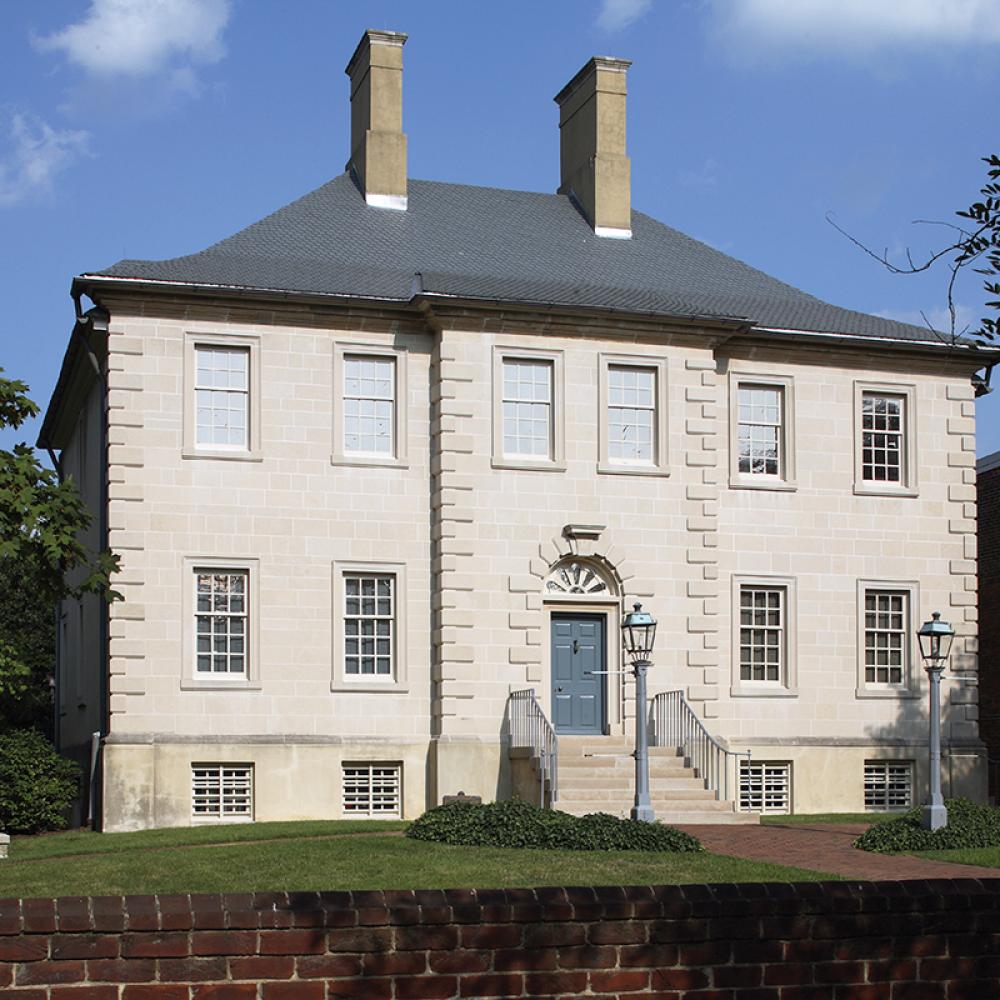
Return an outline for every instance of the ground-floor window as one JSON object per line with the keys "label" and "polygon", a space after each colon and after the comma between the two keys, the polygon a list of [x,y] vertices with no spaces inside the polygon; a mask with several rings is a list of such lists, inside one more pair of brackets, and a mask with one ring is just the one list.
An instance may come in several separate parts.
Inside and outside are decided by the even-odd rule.
{"label": "ground-floor window", "polygon": [[253,764],[242,764],[198,763],[191,766],[192,784],[192,818],[197,819],[242,820],[253,819]]}
{"label": "ground-floor window", "polygon": [[791,765],[787,762],[757,762],[741,761],[739,773],[739,807],[741,811],[784,814],[790,813],[790,779]]}
{"label": "ground-floor window", "polygon": [[401,816],[401,765],[397,763],[368,762],[342,764],[342,807],[344,815],[348,816],[389,818]]}
{"label": "ground-floor window", "polygon": [[913,761],[866,760],[864,767],[864,794],[866,811],[892,811],[909,809],[912,805],[913,793]]}

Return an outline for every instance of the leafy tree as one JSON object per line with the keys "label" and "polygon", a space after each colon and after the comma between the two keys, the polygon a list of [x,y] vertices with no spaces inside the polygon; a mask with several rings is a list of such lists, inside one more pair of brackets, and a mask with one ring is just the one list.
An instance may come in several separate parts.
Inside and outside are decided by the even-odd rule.
{"label": "leafy tree", "polygon": [[[921,224],[942,226],[952,230],[953,238],[946,246],[918,260],[907,250],[905,264],[890,262],[887,249],[877,253],[848,233],[830,219],[832,225],[862,250],[895,274],[915,274],[930,270],[941,261],[948,271],[947,302],[951,327],[942,334],[953,344],[966,337],[983,346],[995,346],[1000,339],[1000,321],[994,316],[982,317],[978,330],[958,329],[955,289],[961,276],[970,271],[984,278],[983,286],[987,296],[986,307],[1000,312],[1000,155],[995,154],[982,158],[987,167],[987,181],[980,190],[980,197],[966,209],[957,211],[956,216],[967,221],[960,224],[916,220]],[[924,316],[925,323],[935,333],[941,334]]]}
{"label": "leafy tree", "polygon": [[[0,603],[0,728],[36,722],[49,703],[48,675],[51,668],[54,639],[53,607],[60,599],[97,593],[109,601],[121,597],[111,589],[110,577],[118,568],[118,558],[109,552],[90,553],[79,538],[92,519],[71,478],[61,482],[55,472],[42,466],[32,448],[21,442],[10,451],[0,449],[0,587],[4,591]],[[0,368],[0,426],[16,429],[38,413],[39,407],[27,396],[28,388],[23,382],[4,378]]]}

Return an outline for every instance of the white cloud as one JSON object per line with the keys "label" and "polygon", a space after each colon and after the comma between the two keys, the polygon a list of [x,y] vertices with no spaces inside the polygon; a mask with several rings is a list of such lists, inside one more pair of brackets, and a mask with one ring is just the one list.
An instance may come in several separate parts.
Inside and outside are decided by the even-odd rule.
{"label": "white cloud", "polygon": [[230,0],[91,0],[91,6],[81,20],[51,35],[34,40],[37,47],[46,51],[61,51],[72,62],[94,76],[148,76],[194,62],[215,62],[225,54],[221,36],[230,16]]}
{"label": "white cloud", "polygon": [[866,52],[891,48],[935,48],[1000,42],[1000,0],[707,0],[717,28],[726,39],[746,53],[758,45],[799,51],[803,48]]}
{"label": "white cloud", "polygon": [[4,149],[6,143],[0,138],[0,206],[13,206],[37,196],[51,193],[54,178],[80,157],[89,153],[89,132],[73,130],[55,130],[41,120],[20,113],[6,115],[6,138],[10,149]]}
{"label": "white cloud", "polygon": [[602,0],[596,23],[599,28],[606,31],[616,31],[626,28],[640,18],[650,7],[653,0]]}

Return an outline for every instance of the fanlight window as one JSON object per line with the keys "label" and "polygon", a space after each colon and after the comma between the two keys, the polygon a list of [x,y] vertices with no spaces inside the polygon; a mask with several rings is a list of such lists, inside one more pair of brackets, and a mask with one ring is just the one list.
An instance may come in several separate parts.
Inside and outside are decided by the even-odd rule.
{"label": "fanlight window", "polygon": [[609,594],[609,586],[596,570],[586,563],[571,561],[560,565],[553,570],[546,582],[545,591],[551,594],[596,595]]}

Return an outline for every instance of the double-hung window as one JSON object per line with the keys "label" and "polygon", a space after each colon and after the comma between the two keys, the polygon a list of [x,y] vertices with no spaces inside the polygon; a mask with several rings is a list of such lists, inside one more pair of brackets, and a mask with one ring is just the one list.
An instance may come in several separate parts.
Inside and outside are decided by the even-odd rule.
{"label": "double-hung window", "polygon": [[855,386],[856,429],[855,492],[916,495],[916,449],[914,437],[915,420],[914,416],[915,392],[913,387],[857,382]]}
{"label": "double-hung window", "polygon": [[233,571],[206,569],[195,572],[195,672],[197,677],[245,678],[248,672],[249,658],[249,573],[244,570]]}
{"label": "double-hung window", "polygon": [[794,584],[792,579],[764,577],[735,577],[733,590],[733,694],[740,695],[782,696],[796,694]]}
{"label": "double-hung window", "polygon": [[793,410],[793,383],[791,377],[779,376],[757,377],[733,373],[730,386],[730,486],[768,489],[794,489],[794,440],[792,424]]}
{"label": "double-hung window", "polygon": [[395,452],[395,362],[393,358],[349,355],[344,357],[343,414],[343,450],[345,455],[377,456],[392,456]]}
{"label": "double-hung window", "polygon": [[348,574],[344,580],[344,674],[347,679],[390,680],[393,676],[395,604],[395,577],[388,574]]}
{"label": "double-hung window", "polygon": [[666,410],[667,359],[641,355],[602,355],[600,361],[598,472],[631,475],[668,475],[666,448],[667,433]]}
{"label": "double-hung window", "polygon": [[552,413],[553,405],[553,371],[551,361],[511,358],[503,361],[502,415],[503,423],[503,457],[527,460],[552,460],[553,429]]}
{"label": "double-hung window", "polygon": [[893,697],[913,695],[911,608],[917,603],[917,584],[874,581],[858,581],[859,648],[858,695],[863,696],[880,696]]}
{"label": "double-hung window", "polygon": [[200,345],[195,348],[195,375],[196,445],[220,449],[246,450],[249,446],[249,431],[250,351],[248,347],[224,347],[213,345]]}

